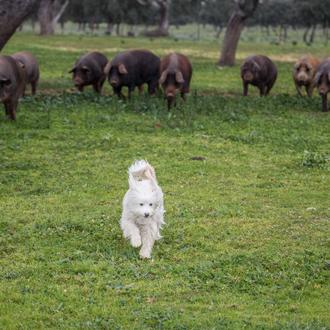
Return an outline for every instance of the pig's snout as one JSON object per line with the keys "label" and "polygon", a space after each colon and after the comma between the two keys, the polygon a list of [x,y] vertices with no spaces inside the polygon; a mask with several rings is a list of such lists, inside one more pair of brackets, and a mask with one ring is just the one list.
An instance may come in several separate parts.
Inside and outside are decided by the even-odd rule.
{"label": "pig's snout", "polygon": [[167,92],[166,95],[166,99],[171,103],[174,101],[175,97],[175,92]]}
{"label": "pig's snout", "polygon": [[110,82],[111,86],[113,87],[117,87],[119,85],[119,81],[115,79],[111,79]]}
{"label": "pig's snout", "polygon": [[79,77],[74,77],[74,80],[73,78],[75,86],[79,86],[83,84],[85,82]]}
{"label": "pig's snout", "polygon": [[328,93],[329,92],[329,88],[326,86],[320,86],[318,89],[320,95],[324,95]]}
{"label": "pig's snout", "polygon": [[253,79],[253,74],[250,72],[246,72],[243,77],[244,80],[247,81],[252,81]]}
{"label": "pig's snout", "polygon": [[302,73],[297,76],[297,80],[299,84],[303,84],[307,82],[309,79],[308,75],[303,73]]}

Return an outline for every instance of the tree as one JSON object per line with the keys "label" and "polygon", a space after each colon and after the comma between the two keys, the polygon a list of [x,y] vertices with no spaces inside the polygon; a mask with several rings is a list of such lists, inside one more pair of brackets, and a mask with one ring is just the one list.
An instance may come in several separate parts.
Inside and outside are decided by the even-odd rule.
{"label": "tree", "polygon": [[40,26],[40,35],[50,35],[54,34],[56,25],[60,19],[69,4],[69,0],[62,2],[59,0],[41,0],[38,12],[38,18]]}
{"label": "tree", "polygon": [[15,32],[16,30],[31,13],[36,9],[40,2],[40,0],[1,0],[0,3],[0,51],[11,37]]}
{"label": "tree", "polygon": [[158,10],[160,16],[159,20],[158,27],[156,30],[147,32],[146,35],[151,36],[159,37],[160,36],[168,36],[169,32],[168,33],[169,27],[169,15],[171,0],[138,0],[139,3],[143,5],[151,5]]}
{"label": "tree", "polygon": [[259,3],[259,0],[234,0],[236,4],[236,7],[228,22],[225,36],[220,58],[218,64],[221,66],[233,66],[235,63],[235,57],[237,48],[241,33],[245,25],[246,20],[255,12]]}
{"label": "tree", "polygon": [[225,27],[228,21],[228,17],[227,13],[231,11],[233,6],[232,5],[232,1],[226,0],[203,0],[200,13],[200,18],[202,23],[205,24],[205,23],[213,25],[216,32],[216,36],[218,39],[222,31]]}

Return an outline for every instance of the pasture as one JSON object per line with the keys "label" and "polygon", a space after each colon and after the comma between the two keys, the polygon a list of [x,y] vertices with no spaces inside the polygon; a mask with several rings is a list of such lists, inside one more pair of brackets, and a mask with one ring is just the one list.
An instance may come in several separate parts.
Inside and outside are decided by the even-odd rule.
{"label": "pasture", "polygon": [[[8,54],[24,49],[33,52],[40,62],[42,76],[37,97],[27,96],[20,104],[16,122],[7,121],[1,105],[0,123],[0,328],[5,329],[259,329],[330,329],[330,255],[329,232],[330,208],[330,113],[321,113],[321,98],[316,94],[310,99],[297,97],[291,75],[292,64],[301,55],[309,52],[322,57],[329,55],[327,47],[317,43],[313,47],[244,42],[239,46],[237,67],[220,69],[215,66],[219,51],[218,41],[196,41],[167,39],[153,40],[139,38],[89,37],[76,35],[56,36],[46,39],[27,33],[17,33],[2,52]],[[178,107],[168,114],[163,97],[134,96],[130,101],[117,100],[106,82],[103,96],[98,96],[89,87],[81,94],[75,92],[68,72],[78,55],[90,50],[100,50],[110,58],[122,49],[144,47],[160,55],[176,50],[190,56],[194,69],[191,93],[186,103],[178,102]],[[166,224],[162,232],[164,238],[155,244],[152,261],[139,260],[138,252],[123,239],[119,224],[122,198],[127,189],[127,167],[137,158],[146,158],[156,169],[158,180],[165,194]],[[279,78],[269,97],[259,99],[257,90],[250,87],[250,97],[243,98],[238,66],[244,57],[254,53],[264,53],[278,64]],[[203,161],[191,160],[203,156]]]}

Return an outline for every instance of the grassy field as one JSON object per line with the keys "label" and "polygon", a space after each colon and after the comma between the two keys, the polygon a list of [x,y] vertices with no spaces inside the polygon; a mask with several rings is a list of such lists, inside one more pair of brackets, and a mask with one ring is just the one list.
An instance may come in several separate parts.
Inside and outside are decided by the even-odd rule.
{"label": "grassy field", "polygon": [[[27,96],[21,103],[16,123],[7,121],[1,108],[0,120],[0,329],[7,329],[274,329],[330,329],[330,257],[329,253],[330,185],[330,115],[321,111],[321,99],[316,95],[311,99],[297,98],[291,76],[292,63],[302,54],[310,52],[322,57],[329,55],[326,48],[320,44],[313,47],[243,43],[239,46],[238,63],[248,54],[263,53],[274,59],[279,69],[279,79],[269,98],[259,98],[256,90],[251,89],[251,97],[243,98],[238,66],[219,70],[215,65],[219,46],[215,41],[184,41],[72,36],[56,36],[46,39],[30,34],[16,34],[3,51],[7,54],[24,49],[32,51],[40,61],[42,74],[39,94],[35,97]],[[82,95],[74,92],[68,71],[77,57],[86,51],[98,49],[111,57],[119,50],[136,47],[148,48],[161,55],[171,50],[178,50],[190,56],[194,67],[192,92],[187,102],[168,113],[161,97],[134,96],[130,102],[116,100],[107,84],[104,96],[97,96],[89,88]],[[120,217],[122,197],[127,189],[127,167],[137,158],[147,158],[154,166],[165,195],[166,221],[162,240],[155,244],[152,261],[141,261],[137,252],[123,239],[118,223]],[[195,156],[205,157],[204,161],[190,160]]]}

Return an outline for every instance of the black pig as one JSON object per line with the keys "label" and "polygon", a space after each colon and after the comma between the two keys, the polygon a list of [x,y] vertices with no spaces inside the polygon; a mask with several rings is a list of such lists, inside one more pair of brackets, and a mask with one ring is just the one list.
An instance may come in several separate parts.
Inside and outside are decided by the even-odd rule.
{"label": "black pig", "polygon": [[95,91],[100,94],[102,90],[102,87],[106,78],[104,71],[106,65],[108,61],[106,57],[102,54],[98,52],[90,52],[83,56],[76,62],[74,66],[68,73],[73,73],[73,78],[74,83],[78,90],[82,92],[85,86],[92,85]]}
{"label": "black pig", "polygon": [[0,101],[2,101],[5,107],[6,114],[10,119],[15,120],[16,118],[16,112],[19,98],[22,96],[25,88],[25,82],[26,74],[24,70],[20,64],[10,56],[6,56],[0,55]]}
{"label": "black pig", "polygon": [[111,61],[106,65],[105,72],[108,76],[108,80],[113,89],[114,93],[119,97],[124,97],[121,91],[123,86],[128,87],[128,96],[130,99],[131,93],[138,86],[141,92],[144,83],[148,84],[148,91],[150,95],[154,94],[158,87],[160,58],[147,50],[131,50],[120,53]]}
{"label": "black pig", "polygon": [[[37,60],[34,55],[27,51],[21,51],[23,52],[18,52],[12,55],[12,56],[15,60],[19,62],[24,69],[26,74],[26,84],[31,84],[32,94],[33,95],[35,95],[40,73],[39,70],[39,65]],[[23,95],[25,93],[25,89],[24,87],[24,91]]]}
{"label": "black pig", "polygon": [[264,96],[268,95],[274,84],[276,80],[277,76],[277,69],[275,65],[268,57],[261,55],[255,55],[247,58],[241,67],[241,76],[243,83],[243,95],[247,97],[248,91],[248,85],[251,84],[257,87],[260,91],[260,96]]}
{"label": "black pig", "polygon": [[327,95],[330,91],[330,58],[329,58],[322,62],[318,68],[315,78],[315,84],[321,97],[322,97],[322,109],[323,113],[328,111],[328,106]]}

